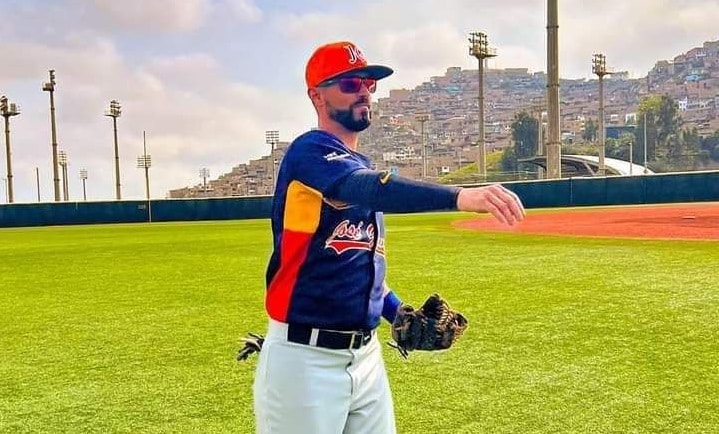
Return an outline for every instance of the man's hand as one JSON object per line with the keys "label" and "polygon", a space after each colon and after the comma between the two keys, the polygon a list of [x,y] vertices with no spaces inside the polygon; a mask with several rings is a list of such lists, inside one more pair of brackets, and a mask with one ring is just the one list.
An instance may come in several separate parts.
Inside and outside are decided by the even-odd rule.
{"label": "man's hand", "polygon": [[457,197],[457,207],[459,211],[480,212],[490,212],[496,219],[504,224],[513,225],[523,219],[525,215],[523,204],[517,195],[513,192],[498,184],[488,186],[471,188],[463,188]]}

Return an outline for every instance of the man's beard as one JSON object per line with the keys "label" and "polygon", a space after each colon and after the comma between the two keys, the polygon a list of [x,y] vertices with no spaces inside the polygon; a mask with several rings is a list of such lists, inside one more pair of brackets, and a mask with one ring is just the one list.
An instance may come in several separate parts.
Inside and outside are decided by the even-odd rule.
{"label": "man's beard", "polygon": [[370,126],[371,122],[371,116],[369,111],[365,112],[363,111],[359,119],[355,119],[353,113],[354,105],[346,110],[337,109],[329,106],[329,117],[344,126],[348,130],[355,132],[361,132]]}

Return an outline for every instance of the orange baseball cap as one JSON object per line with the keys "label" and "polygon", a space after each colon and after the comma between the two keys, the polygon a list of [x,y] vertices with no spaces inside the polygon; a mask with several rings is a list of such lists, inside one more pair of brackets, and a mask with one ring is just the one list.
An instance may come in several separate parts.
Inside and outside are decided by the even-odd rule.
{"label": "orange baseball cap", "polygon": [[390,67],[379,65],[368,65],[364,54],[353,42],[341,41],[326,44],[317,48],[308,61],[305,73],[305,77],[308,88],[314,88],[324,81],[344,75],[371,78],[378,80],[390,75],[394,72]]}

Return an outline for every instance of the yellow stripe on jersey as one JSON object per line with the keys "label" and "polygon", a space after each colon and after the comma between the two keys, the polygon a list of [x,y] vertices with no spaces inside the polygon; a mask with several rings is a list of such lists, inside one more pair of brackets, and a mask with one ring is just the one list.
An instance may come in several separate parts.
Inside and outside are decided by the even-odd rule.
{"label": "yellow stripe on jersey", "polygon": [[317,229],[319,225],[323,196],[320,192],[309,187],[294,179],[289,185],[286,196],[285,210],[284,215],[284,230],[287,230],[306,233],[314,233]]}

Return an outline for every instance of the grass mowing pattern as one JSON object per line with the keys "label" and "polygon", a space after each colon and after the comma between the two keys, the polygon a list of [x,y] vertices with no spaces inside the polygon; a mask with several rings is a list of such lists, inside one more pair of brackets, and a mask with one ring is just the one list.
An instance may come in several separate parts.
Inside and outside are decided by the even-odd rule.
{"label": "grass mowing pattern", "polygon": [[[562,432],[714,432],[719,430],[719,295],[716,266],[719,255],[715,242],[645,241],[487,234],[451,229],[448,223],[463,214],[388,216],[388,281],[406,302],[420,304],[430,292],[438,291],[470,319],[470,328],[454,350],[442,353],[414,353],[405,362],[388,346],[385,358],[392,382],[399,433]],[[0,229],[0,432],[253,432],[251,387],[256,359],[238,365],[234,360],[240,334],[266,328],[263,308],[264,270],[270,247],[269,222],[257,221],[169,224]],[[379,334],[384,341],[390,335],[385,324]]]}

